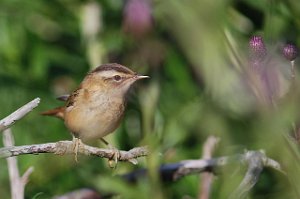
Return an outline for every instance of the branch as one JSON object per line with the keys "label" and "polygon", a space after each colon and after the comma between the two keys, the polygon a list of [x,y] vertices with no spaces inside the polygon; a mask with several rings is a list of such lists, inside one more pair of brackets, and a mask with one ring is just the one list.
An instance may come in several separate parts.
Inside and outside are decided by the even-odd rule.
{"label": "branch", "polygon": [[[199,188],[198,198],[201,199],[209,199],[211,187],[211,185],[213,181],[213,177],[214,177],[213,173],[209,172],[205,172],[200,176],[202,176]],[[212,155],[217,145],[220,140],[220,138],[213,136],[209,136],[203,146],[203,154],[202,158],[204,159],[208,159],[212,158]]]}
{"label": "branch", "polygon": [[264,167],[270,167],[279,171],[283,172],[279,163],[276,161],[272,159],[267,157],[266,155],[259,151],[248,151],[244,153],[246,154],[241,154],[233,156],[227,156],[218,158],[214,158],[206,160],[205,159],[199,160],[189,160],[183,161],[181,162],[182,166],[178,168],[178,169],[174,174],[174,178],[177,179],[186,175],[197,173],[205,171],[211,171],[216,168],[224,166],[230,163],[236,162],[237,161],[241,163],[246,163],[250,164],[252,160],[252,159],[257,158],[257,155],[261,160],[262,162]]}
{"label": "branch", "polygon": [[248,168],[245,176],[240,184],[237,189],[233,192],[229,198],[236,198],[240,199],[247,198],[247,196],[250,191],[258,181],[260,175],[263,170],[264,166],[269,165],[273,165],[278,166],[274,160],[267,158],[265,154],[261,152],[255,151],[248,151],[246,153],[243,161],[248,164]]}
{"label": "branch", "polygon": [[[22,155],[29,154],[52,153],[58,155],[75,154],[74,150],[74,146],[72,141],[58,141],[60,142],[29,145],[17,146],[0,148],[0,158],[4,158]],[[114,158],[116,151],[115,149],[105,149],[89,146],[81,143],[78,149],[78,154],[89,156],[94,156],[111,159]],[[136,163],[136,158],[148,155],[149,151],[147,147],[137,147],[127,151],[119,151],[118,160],[121,161],[129,161],[132,163]]]}
{"label": "branch", "polygon": [[28,103],[23,106],[14,112],[12,113],[8,116],[1,120],[0,121],[0,132],[8,128],[12,125],[18,120],[19,120],[23,117],[33,109],[38,106],[39,102],[40,102],[40,98],[35,98],[35,99]]}
{"label": "branch", "polygon": [[[24,197],[24,193],[25,187],[28,181],[28,179],[30,175],[33,171],[33,167],[31,167],[26,171],[22,177],[20,177],[20,176],[17,163],[17,158],[15,157],[9,157],[11,158],[7,158],[8,167],[10,182],[11,194],[11,198],[14,199],[23,199]],[[14,143],[14,139],[12,133],[10,129],[6,129],[3,134],[3,140],[4,146],[9,147],[13,147]]]}
{"label": "branch", "polygon": [[[272,159],[267,157],[266,155],[261,152],[257,151],[249,151],[244,154],[240,154],[232,156],[227,156],[216,158],[208,159],[186,160],[176,163],[169,164],[163,165],[159,168],[160,175],[163,181],[172,181],[177,180],[184,176],[199,173],[206,171],[212,172],[214,170],[220,167],[237,162],[244,163],[248,160],[254,157],[248,154],[256,153],[254,154],[261,154],[260,158],[262,158],[263,166],[272,168],[283,173],[284,173],[281,168],[280,164],[276,161]],[[147,169],[141,169],[130,173],[126,174],[122,176],[122,177],[130,182],[136,182],[139,177],[143,177],[147,175]]]}

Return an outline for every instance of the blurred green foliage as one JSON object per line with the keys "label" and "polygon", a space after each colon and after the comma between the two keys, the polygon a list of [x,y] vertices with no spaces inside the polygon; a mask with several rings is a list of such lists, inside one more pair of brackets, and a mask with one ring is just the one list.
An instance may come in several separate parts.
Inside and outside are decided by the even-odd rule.
{"label": "blurred green foliage", "polygon": [[[263,36],[277,63],[283,66],[285,73],[289,72],[289,62],[283,60],[275,49],[283,42],[292,42],[300,47],[300,2],[296,0],[252,0],[228,1],[191,0],[187,1],[165,0],[103,0],[93,1],[41,0],[37,1],[1,0],[0,8],[0,118],[4,117],[37,96],[42,100],[38,108],[12,127],[17,145],[52,142],[72,138],[60,120],[39,116],[39,112],[62,105],[55,97],[72,91],[90,69],[106,62],[116,62],[128,66],[142,74],[150,75],[152,79],[138,83],[129,95],[127,111],[121,127],[108,138],[113,145],[125,150],[141,145],[149,145],[153,151],[148,158],[140,158],[137,166],[121,162],[116,170],[109,169],[106,160],[88,157],[79,157],[79,163],[75,163],[73,157],[47,154],[37,156],[31,155],[18,157],[21,174],[30,166],[36,167],[26,188],[26,198],[48,198],[66,193],[79,188],[93,188],[103,194],[112,193],[119,193],[121,198],[197,198],[200,180],[197,175],[189,176],[172,183],[160,182],[156,169],[162,164],[201,157],[202,146],[209,134],[219,136],[221,141],[215,156],[221,156],[241,153],[246,149],[256,150],[263,149],[268,156],[279,161],[287,173],[286,177],[271,169],[264,170],[259,182],[252,191],[250,198],[300,198],[300,193],[297,187],[300,177],[300,157],[298,144],[289,138],[295,124],[299,123],[299,90],[297,86],[287,88],[286,95],[276,102],[276,107],[259,103],[244,81],[244,72],[247,65],[248,41],[251,36],[257,34]],[[224,168],[216,177],[212,189],[212,198],[226,198],[238,185],[245,171],[237,167]],[[117,175],[133,171],[139,168],[149,168],[149,178],[142,179],[133,185],[120,180]],[[0,160],[0,198],[10,198],[10,192],[6,160]]]}

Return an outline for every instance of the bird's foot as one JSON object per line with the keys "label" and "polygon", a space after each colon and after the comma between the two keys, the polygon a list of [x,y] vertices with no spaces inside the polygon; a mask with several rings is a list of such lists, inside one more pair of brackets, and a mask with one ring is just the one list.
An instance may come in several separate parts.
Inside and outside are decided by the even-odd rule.
{"label": "bird's foot", "polygon": [[110,144],[105,140],[102,137],[101,140],[104,144],[108,146],[108,148],[112,150],[112,155],[110,159],[108,160],[108,164],[110,168],[116,168],[118,163],[118,161],[120,157],[120,151],[116,148]]}
{"label": "bird's foot", "polygon": [[118,161],[120,157],[120,151],[116,148],[111,145],[109,145],[109,147],[112,151],[112,155],[110,159],[108,160],[108,164],[110,168],[114,168],[115,169],[117,167]]}
{"label": "bird's foot", "polygon": [[75,160],[77,164],[78,162],[78,152],[80,148],[81,145],[83,145],[82,141],[81,140],[81,139],[75,137],[74,136],[72,141],[73,143],[73,150],[75,154]]}

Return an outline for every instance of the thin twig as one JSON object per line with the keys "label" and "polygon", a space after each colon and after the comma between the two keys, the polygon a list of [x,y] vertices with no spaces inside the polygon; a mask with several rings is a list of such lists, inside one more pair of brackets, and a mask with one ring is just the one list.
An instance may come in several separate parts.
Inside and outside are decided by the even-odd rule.
{"label": "thin twig", "polygon": [[[199,190],[199,194],[198,198],[201,199],[209,199],[212,181],[214,176],[213,173],[209,172],[203,172],[201,176],[201,180]],[[204,144],[203,149],[203,154],[202,158],[205,159],[211,159],[212,157],[212,155],[216,146],[220,140],[220,138],[213,136],[209,136]]]}
{"label": "thin twig", "polygon": [[[72,141],[57,141],[59,142],[39,144],[17,146],[0,148],[0,158],[4,158],[22,155],[29,154],[52,153],[57,155],[74,154],[74,146]],[[81,144],[78,150],[78,154],[90,156],[94,156],[111,159],[115,156],[115,149],[105,149],[94,147],[85,144]],[[149,152],[147,147],[137,147],[127,151],[119,151],[118,161],[129,161],[133,163],[136,163],[136,158],[148,155]]]}
{"label": "thin twig", "polygon": [[8,128],[12,125],[18,120],[19,120],[23,117],[33,109],[38,106],[39,102],[40,102],[40,98],[35,98],[35,99],[26,104],[14,112],[10,114],[10,115],[1,120],[0,121],[0,132]]}
{"label": "thin twig", "polygon": [[[17,163],[17,158],[15,157],[11,157],[7,158],[8,167],[10,182],[11,194],[11,198],[14,199],[24,199],[24,195],[25,185],[27,184],[29,176],[33,171],[33,167],[31,167],[26,171],[22,177],[20,177],[20,176]],[[4,146],[9,147],[13,147],[14,143],[14,139],[12,133],[10,129],[6,129],[3,134],[3,140]]]}
{"label": "thin twig", "polygon": [[246,174],[237,189],[231,194],[229,198],[232,199],[242,199],[247,198],[248,194],[250,191],[258,181],[261,173],[263,170],[264,166],[266,166],[266,164],[274,164],[274,160],[268,159],[264,153],[256,151],[249,151],[245,153],[244,162],[248,164],[248,168]]}
{"label": "thin twig", "polygon": [[21,178],[21,180],[23,184],[27,184],[29,180],[29,176],[30,176],[32,172],[33,174],[34,168],[33,166],[32,166],[28,168],[24,173]]}
{"label": "thin twig", "polygon": [[[9,175],[10,183],[11,195],[12,199],[22,199],[23,197],[20,192],[21,186],[19,179],[20,177],[18,168],[17,163],[17,158],[13,157],[12,158],[8,158],[7,160]],[[10,129],[6,129],[3,134],[3,140],[4,146],[9,147],[14,145],[14,143]]]}
{"label": "thin twig", "polygon": [[[231,156],[227,156],[215,158],[208,159],[186,160],[175,163],[163,165],[159,168],[160,175],[163,181],[172,181],[180,179],[182,177],[189,175],[196,174],[207,171],[211,172],[217,169],[226,165],[236,163],[236,162],[245,163],[250,158],[254,158],[251,156],[249,157],[249,153],[262,153],[259,151],[249,151],[244,154],[240,154]],[[121,176],[125,179],[131,182],[136,182],[139,177],[143,177],[147,176],[147,169],[141,169]],[[284,173],[279,163],[263,154],[261,157],[263,161],[263,166],[272,168],[282,173]]]}

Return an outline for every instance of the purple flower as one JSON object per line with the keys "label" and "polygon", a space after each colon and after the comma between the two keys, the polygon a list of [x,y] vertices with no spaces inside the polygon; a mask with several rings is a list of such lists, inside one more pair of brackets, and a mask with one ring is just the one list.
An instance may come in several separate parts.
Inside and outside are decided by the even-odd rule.
{"label": "purple flower", "polygon": [[284,46],[282,52],[284,56],[287,60],[291,61],[295,60],[298,54],[298,51],[295,45],[289,44],[288,44]]}
{"label": "purple flower", "polygon": [[253,59],[258,59],[256,60],[261,61],[266,56],[267,52],[265,45],[261,36],[253,36],[250,40],[249,42],[250,56],[252,56]]}
{"label": "purple flower", "polygon": [[152,27],[152,13],[151,15],[152,10],[150,5],[148,1],[146,0],[128,0],[125,6],[123,16],[124,17],[123,22],[123,26],[125,31],[134,35],[135,36],[141,36],[148,32]]}

